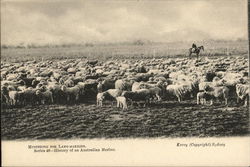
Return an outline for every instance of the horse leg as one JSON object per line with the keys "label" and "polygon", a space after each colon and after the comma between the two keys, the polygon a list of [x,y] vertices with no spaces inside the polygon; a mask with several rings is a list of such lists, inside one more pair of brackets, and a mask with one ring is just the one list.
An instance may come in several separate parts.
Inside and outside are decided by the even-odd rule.
{"label": "horse leg", "polygon": [[189,52],[189,59],[191,59],[191,56],[192,52]]}

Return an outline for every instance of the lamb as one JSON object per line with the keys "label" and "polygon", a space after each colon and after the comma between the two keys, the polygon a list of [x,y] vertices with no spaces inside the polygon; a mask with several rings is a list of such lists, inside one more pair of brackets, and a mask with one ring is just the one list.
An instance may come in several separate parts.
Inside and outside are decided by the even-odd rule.
{"label": "lamb", "polygon": [[[116,97],[121,96],[121,95],[123,91],[122,91],[118,89],[110,89],[106,91],[101,93],[101,92],[97,94],[97,100],[99,104],[99,101],[101,105],[102,105],[102,101],[106,99],[110,99],[111,100],[116,99]],[[99,100],[98,99],[99,96]],[[113,106],[113,103],[112,104]]]}
{"label": "lamb", "polygon": [[116,97],[117,102],[117,106],[118,108],[122,108],[123,110],[127,110],[128,108],[126,98],[121,96],[117,96],[119,97]]}
{"label": "lamb", "polygon": [[97,106],[102,107],[103,103],[103,99],[104,101],[106,94],[107,96],[107,92],[100,92],[102,93],[98,93],[96,97],[96,100]]}

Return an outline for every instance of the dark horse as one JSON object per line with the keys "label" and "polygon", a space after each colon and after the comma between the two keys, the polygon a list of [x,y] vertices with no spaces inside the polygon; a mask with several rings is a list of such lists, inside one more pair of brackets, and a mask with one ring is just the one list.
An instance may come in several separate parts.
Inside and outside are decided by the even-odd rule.
{"label": "dark horse", "polygon": [[202,49],[204,52],[204,47],[202,46],[201,46],[194,48],[190,48],[189,51],[189,58],[191,58],[192,53],[196,53],[197,57],[198,60],[200,52]]}

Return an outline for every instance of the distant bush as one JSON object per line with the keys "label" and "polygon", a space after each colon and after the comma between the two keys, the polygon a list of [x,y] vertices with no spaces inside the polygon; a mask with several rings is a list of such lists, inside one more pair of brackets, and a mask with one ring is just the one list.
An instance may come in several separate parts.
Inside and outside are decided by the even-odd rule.
{"label": "distant bush", "polygon": [[135,45],[144,45],[146,43],[141,40],[137,40],[132,43]]}
{"label": "distant bush", "polygon": [[85,43],[85,46],[88,47],[93,47],[95,45],[91,43]]}
{"label": "distant bush", "polygon": [[1,48],[4,49],[8,49],[8,46],[6,45],[1,45]]}

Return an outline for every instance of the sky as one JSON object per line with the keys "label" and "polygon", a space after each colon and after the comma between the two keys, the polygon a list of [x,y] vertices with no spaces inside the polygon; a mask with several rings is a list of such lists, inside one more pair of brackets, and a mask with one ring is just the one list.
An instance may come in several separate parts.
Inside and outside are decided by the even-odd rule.
{"label": "sky", "polygon": [[38,44],[82,43],[83,42],[118,42],[140,40],[149,40],[157,42],[192,41],[211,39],[217,39],[230,40],[239,38],[243,38],[247,39],[248,24],[247,15],[247,0],[148,0],[54,0],[1,0],[1,44],[18,44],[22,43],[27,44],[33,43]]}

